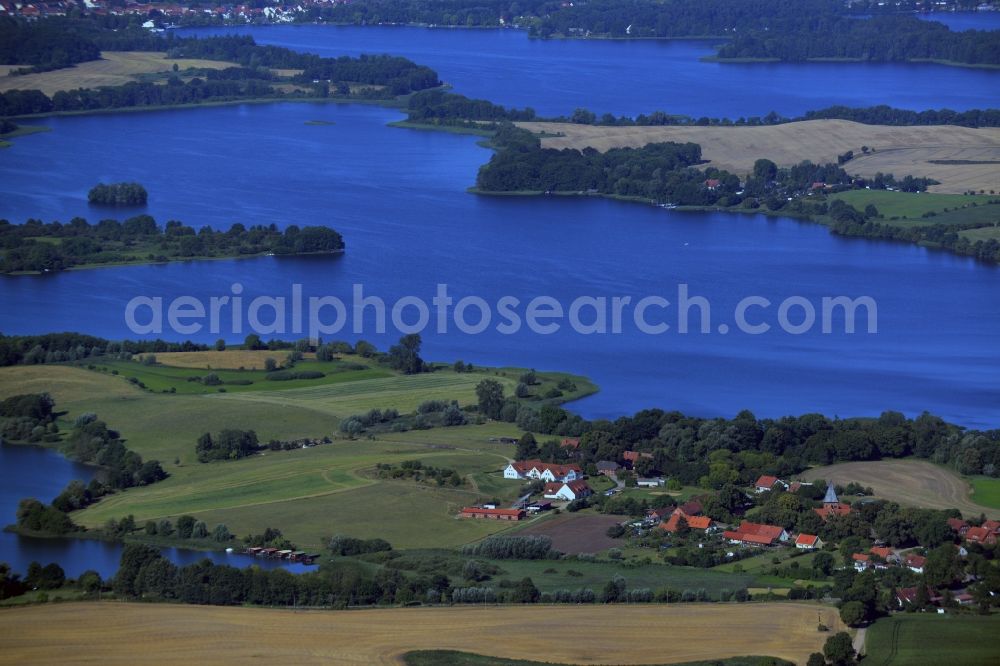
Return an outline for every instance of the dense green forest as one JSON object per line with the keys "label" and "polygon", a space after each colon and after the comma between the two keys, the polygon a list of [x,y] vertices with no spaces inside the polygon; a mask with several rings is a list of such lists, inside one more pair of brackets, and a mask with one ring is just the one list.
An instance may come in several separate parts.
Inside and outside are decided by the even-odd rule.
{"label": "dense green forest", "polygon": [[173,220],[161,227],[149,215],[140,215],[121,221],[106,219],[93,225],[81,218],[75,218],[67,224],[29,220],[25,224],[16,225],[0,219],[0,272],[60,270],[81,265],[111,263],[161,261],[199,257],[234,257],[270,253],[284,255],[339,252],[346,246],[341,235],[328,227],[290,225],[282,231],[275,224],[246,227],[238,222],[225,231],[204,227],[198,230]]}
{"label": "dense green forest", "polygon": [[120,183],[106,184],[100,183],[92,188],[88,193],[88,202],[92,204],[123,206],[138,206],[147,204],[148,194],[145,188],[140,183]]}
{"label": "dense green forest", "polygon": [[26,65],[24,71],[44,71],[71,66],[76,63],[100,59],[100,49],[94,41],[85,35],[79,23],[56,19],[34,22],[26,22],[7,17],[0,17],[0,64],[9,65]]}
{"label": "dense green forest", "polygon": [[757,31],[737,33],[730,42],[721,46],[718,52],[719,58],[772,58],[784,61],[803,61],[811,59],[840,58],[877,62],[894,62],[918,60],[936,60],[967,64],[1000,65],[1000,41],[994,32],[982,31],[953,32],[941,23],[924,21],[912,16],[877,16],[867,20],[834,15],[822,17],[794,20],[778,24],[766,33]]}

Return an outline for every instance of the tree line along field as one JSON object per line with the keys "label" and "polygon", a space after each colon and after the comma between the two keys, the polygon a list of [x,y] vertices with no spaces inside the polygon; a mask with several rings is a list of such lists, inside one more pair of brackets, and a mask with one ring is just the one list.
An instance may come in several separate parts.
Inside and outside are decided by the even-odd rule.
{"label": "tree line along field", "polygon": [[1000,615],[985,616],[922,614],[898,614],[877,621],[866,632],[866,657],[863,663],[873,666],[936,666],[940,664],[960,664],[964,666],[990,666],[1000,662],[1000,643],[995,639],[1000,633]]}
{"label": "tree line along field", "polygon": [[[870,125],[844,120],[811,120],[767,126],[609,126],[544,122],[519,122],[519,126],[544,136],[541,146],[554,149],[592,147],[603,152],[616,147],[639,147],[656,142],[692,142],[700,145],[707,165],[738,174],[751,173],[755,160],[766,157],[780,166],[791,166],[807,159],[818,164],[836,163],[839,155],[852,151],[859,156],[843,165],[849,173],[869,177],[880,171],[898,176],[932,177],[941,183],[930,187],[932,192],[961,193],[971,189],[1000,190],[1000,128],[970,128],[954,126],[890,126]],[[862,156],[862,145],[876,150]]]}
{"label": "tree line along field", "polygon": [[[854,482],[873,489],[876,496],[905,505],[936,509],[958,508],[966,517],[977,517],[983,513],[992,518],[1000,518],[1000,508],[977,503],[977,496],[971,494],[971,484],[951,470],[927,461],[902,459],[842,463],[808,470],[801,475],[805,480],[818,479],[844,485]],[[992,490],[997,486],[996,480],[990,479],[994,483],[982,484]]]}
{"label": "tree line along field", "polygon": [[98,88],[102,86],[116,86],[138,80],[142,76],[171,73],[175,63],[181,71],[189,68],[206,69],[222,69],[239,66],[232,62],[198,59],[170,59],[164,52],[140,51],[102,52],[102,59],[80,63],[72,67],[45,72],[13,76],[6,75],[9,71],[19,69],[20,65],[0,65],[0,93],[12,90],[24,90],[37,89],[50,96],[57,92],[83,88]]}
{"label": "tree line along field", "polygon": [[344,612],[295,612],[288,610],[184,606],[163,604],[63,603],[0,611],[0,663],[129,663],[135,660],[137,646],[163,664],[218,663],[245,663],[249,660],[307,664],[398,664],[405,653],[416,650],[449,649],[517,659],[539,658],[563,663],[592,664],[626,661],[633,664],[657,664],[728,658],[753,653],[804,663],[810,653],[820,651],[829,633],[816,631],[820,620],[835,632],[843,628],[835,608],[813,604],[687,604],[680,606],[534,607],[379,609]]}
{"label": "tree line along field", "polygon": [[[429,398],[475,403],[475,385],[489,373],[456,373],[450,370],[411,376],[397,375],[304,389],[236,394],[201,395],[165,394],[142,390],[111,373],[54,365],[0,368],[0,398],[30,392],[49,392],[56,401],[64,431],[81,413],[92,412],[122,434],[128,447],[148,459],[158,459],[171,476],[164,481],[113,495],[72,516],[77,523],[91,528],[131,514],[139,521],[192,515],[211,524],[225,523],[235,534],[259,533],[266,526],[277,527],[300,546],[316,547],[336,532],[364,538],[382,537],[401,548],[460,545],[511,527],[494,521],[464,521],[454,518],[460,507],[497,497],[512,501],[521,484],[486,483],[481,490],[476,480],[492,480],[513,453],[513,446],[488,442],[490,438],[518,436],[520,432],[512,424],[496,423],[381,435],[378,440],[346,441],[287,451],[271,451],[239,460],[214,463],[197,463],[194,446],[200,434],[230,428],[254,430],[262,443],[274,438],[283,441],[333,435],[343,417],[372,408],[410,410]],[[458,487],[437,487],[408,480],[376,480],[371,473],[377,463],[398,463],[416,459],[437,467],[454,469],[468,480]],[[138,370],[161,368],[132,361],[118,361]],[[220,365],[232,365],[216,354],[210,360]],[[233,351],[239,362],[247,362],[246,352]],[[498,376],[510,391],[514,380]],[[264,395],[264,400],[237,398]],[[577,377],[585,388],[592,385]],[[496,372],[515,373],[515,368]]]}
{"label": "tree line along field", "polygon": [[[858,210],[864,210],[867,205],[874,205],[882,217],[878,221],[885,224],[902,227],[947,224],[989,223],[995,225],[1000,225],[1000,190],[997,195],[972,195],[929,193],[909,193],[878,190],[852,190],[831,195],[831,199],[842,200]],[[1000,240],[1000,226],[959,230],[959,235],[965,237],[970,241],[996,239]]]}

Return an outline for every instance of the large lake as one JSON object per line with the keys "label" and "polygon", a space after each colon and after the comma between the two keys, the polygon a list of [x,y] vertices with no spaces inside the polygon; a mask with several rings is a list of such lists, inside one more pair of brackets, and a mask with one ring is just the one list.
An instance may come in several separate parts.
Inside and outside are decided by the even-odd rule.
{"label": "large lake", "polygon": [[579,106],[596,112],[632,115],[659,110],[698,117],[731,118],[762,116],[772,111],[791,116],[837,104],[859,107],[881,104],[917,110],[933,108],[971,109],[996,107],[1000,91],[998,72],[922,64],[817,63],[729,64],[702,62],[698,59],[714,54],[713,42],[680,40],[668,41],[552,40],[531,39],[521,30],[301,25],[181,30],[181,35],[250,34],[260,44],[277,45],[327,56],[392,53],[432,67],[459,93],[517,107],[531,106],[542,115],[569,115]]}
{"label": "large lake", "polygon": [[[52,132],[19,139],[0,155],[0,216],[20,223],[30,217],[64,220],[78,214],[95,221],[110,214],[86,207],[86,191],[97,181],[138,180],[152,192],[147,211],[159,219],[222,227],[232,223],[327,224],[345,233],[349,250],[342,258],[267,258],[92,270],[0,279],[0,330],[7,334],[78,330],[112,338],[133,337],[123,322],[124,305],[132,296],[227,295],[234,281],[245,285],[244,297],[287,294],[296,282],[309,294],[330,294],[349,300],[353,283],[389,301],[411,294],[430,299],[437,283],[447,283],[455,296],[553,296],[567,303],[577,296],[662,295],[674,301],[679,282],[712,301],[713,324],[731,322],[733,305],[743,296],[763,295],[776,303],[789,296],[872,296],[878,303],[879,334],[702,334],[647,336],[629,328],[620,335],[537,334],[425,335],[425,357],[574,371],[596,379],[603,391],[572,406],[587,417],[613,417],[652,405],[705,415],[731,415],[745,407],[767,417],[815,411],[844,416],[898,409],[914,415],[925,409],[971,427],[1000,426],[999,269],[919,247],[838,239],[821,227],[787,219],[671,211],[600,200],[482,198],[464,192],[490,154],[471,137],[388,128],[400,113],[375,107],[286,103],[51,119]],[[698,62],[710,45],[691,42],[541,42],[519,32],[304,26],[242,29],[262,41],[329,54],[394,51],[433,66],[462,93],[535,108],[546,114],[567,113],[577,106],[631,114],[659,108],[686,114],[739,117],[776,111],[789,115],[835,103],[930,108],[997,107],[998,74],[984,71],[908,65],[795,65],[727,66]],[[70,479],[90,474],[48,450],[0,447],[0,523],[12,522],[17,499],[30,495],[49,502]],[[118,547],[96,542],[36,541],[0,534],[0,559],[23,571],[30,560],[60,560],[72,576],[92,567],[107,575],[117,566]],[[384,347],[399,334],[363,334]],[[180,563],[201,555],[171,552]],[[220,336],[205,331],[193,337],[210,342]],[[334,125],[306,125],[309,120],[328,120]]]}

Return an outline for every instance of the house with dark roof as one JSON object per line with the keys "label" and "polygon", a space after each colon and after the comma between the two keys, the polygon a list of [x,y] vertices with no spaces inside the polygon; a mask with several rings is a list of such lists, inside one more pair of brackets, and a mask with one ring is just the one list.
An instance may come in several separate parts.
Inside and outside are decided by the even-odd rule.
{"label": "house with dark roof", "polygon": [[617,474],[621,467],[617,462],[605,460],[597,462],[596,467],[599,474],[607,476],[612,476]]}
{"label": "house with dark roof", "polygon": [[460,517],[465,518],[498,520],[505,521],[519,521],[525,518],[525,511],[521,509],[506,509],[494,508],[472,507],[464,507],[460,513]]}

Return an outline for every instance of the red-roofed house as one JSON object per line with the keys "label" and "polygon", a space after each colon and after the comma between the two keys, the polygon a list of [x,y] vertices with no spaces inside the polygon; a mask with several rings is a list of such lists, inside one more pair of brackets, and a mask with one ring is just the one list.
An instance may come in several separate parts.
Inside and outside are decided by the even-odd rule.
{"label": "red-roofed house", "polygon": [[959,518],[950,518],[946,520],[948,525],[959,537],[964,537],[971,526],[965,521]]}
{"label": "red-roofed house", "polygon": [[575,464],[563,464],[545,463],[539,460],[514,461],[504,469],[504,477],[510,479],[521,479],[526,478],[539,479],[549,482],[568,482],[583,478],[582,468]]}
{"label": "red-roofed house", "polygon": [[706,189],[714,191],[721,185],[721,181],[718,179],[708,179],[704,181],[704,186]]}
{"label": "red-roofed house", "polygon": [[676,509],[667,521],[660,524],[659,527],[671,533],[676,532],[679,528],[681,519],[686,520],[687,524],[691,529],[706,530],[712,526],[712,520],[706,516],[686,516],[680,509]]}
{"label": "red-roofed house", "polygon": [[628,451],[623,452],[622,457],[623,459],[629,467],[634,467],[635,463],[641,458],[645,458],[652,459],[652,453],[640,452],[628,450]]}
{"label": "red-roofed house", "polygon": [[869,555],[862,553],[854,553],[852,556],[855,570],[860,572],[866,570],[872,564]]}
{"label": "red-roofed house", "polygon": [[782,527],[743,521],[735,531],[725,531],[723,536],[732,543],[738,543],[755,546],[770,546],[785,542],[789,539],[788,533]]}
{"label": "red-roofed house", "polygon": [[478,507],[464,507],[459,516],[463,518],[486,519],[512,521],[517,521],[522,520],[525,516],[525,511],[521,509],[490,509]]}
{"label": "red-roofed house", "polygon": [[982,527],[970,527],[967,531],[965,537],[966,541],[970,543],[975,543],[985,545],[993,545],[997,543],[997,534],[983,525]]}
{"label": "red-roofed house", "polygon": [[994,520],[988,520],[983,523],[982,527],[992,531],[995,534],[1000,535],[1000,521]]}
{"label": "red-roofed house", "polygon": [[547,499],[558,499],[571,501],[592,495],[593,491],[583,479],[559,483],[546,483],[543,492],[543,496]]}
{"label": "red-roofed house", "polygon": [[761,475],[755,483],[755,488],[757,493],[771,491],[775,485],[782,482],[776,476],[766,475]]}
{"label": "red-roofed house", "polygon": [[924,568],[926,561],[926,557],[911,553],[905,557],[904,562],[905,566],[915,573],[922,574],[924,573]]}
{"label": "red-roofed house", "polygon": [[580,438],[564,438],[561,442],[561,446],[565,448],[578,449],[580,444]]}
{"label": "red-roofed house", "polygon": [[817,535],[803,534],[799,534],[795,540],[795,546],[797,549],[810,550],[821,548],[824,544]]}

